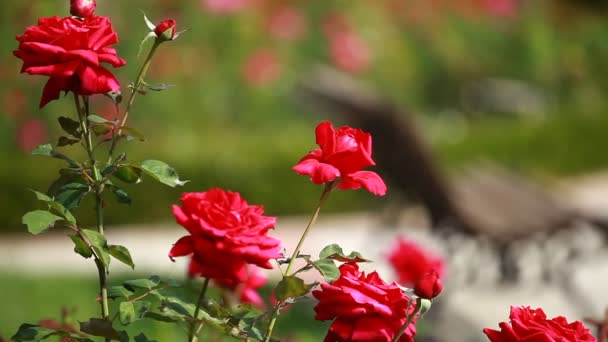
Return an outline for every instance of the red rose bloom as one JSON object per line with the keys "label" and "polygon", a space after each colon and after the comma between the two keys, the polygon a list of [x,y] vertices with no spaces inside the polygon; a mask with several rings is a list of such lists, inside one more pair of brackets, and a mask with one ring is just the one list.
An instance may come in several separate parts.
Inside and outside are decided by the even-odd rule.
{"label": "red rose bloom", "polygon": [[70,17],[66,18],[50,17],[40,19],[37,26],[28,27],[23,35],[16,37],[20,43],[18,49],[13,52],[15,56],[23,60],[23,65],[21,71],[36,75],[45,75],[50,77],[44,88],[40,104],[40,108],[51,101],[59,98],[61,91],[71,91],[81,95],[90,95],[120,90],[119,83],[111,72],[101,65],[102,61],[108,63],[115,67],[119,67],[127,64],[124,60],[118,57],[116,51],[109,47],[118,42],[117,35],[114,31],[108,18],[94,16],[81,20]]}
{"label": "red rose bloom", "polygon": [[320,148],[312,151],[302,158],[292,169],[302,175],[309,175],[312,181],[317,184],[322,184],[341,178],[337,188],[344,189],[358,189],[362,187],[376,195],[384,195],[387,189],[385,184],[377,173],[370,171],[361,171],[364,167],[376,165],[372,158],[372,142],[371,135],[360,130],[345,126],[339,128],[335,130],[330,122],[325,121],[319,124],[316,129],[316,142]]}
{"label": "red rose bloom", "polygon": [[415,242],[404,238],[400,238],[389,254],[388,259],[394,270],[397,275],[397,282],[403,286],[413,287],[420,278],[430,271],[435,271],[440,279],[444,274],[445,268],[443,258],[428,251]]}
{"label": "red rose bloom", "polygon": [[[331,284],[321,284],[321,290],[313,291],[313,296],[320,301],[314,308],[317,320],[334,320],[323,342],[390,342],[399,331],[406,321],[406,316],[414,310],[413,302],[408,312],[409,299],[396,284],[386,284],[375,271],[366,276],[363,272],[360,272],[356,263],[347,263],[340,266],[340,277]],[[416,331],[414,318],[399,341],[404,342],[412,342]]]}
{"label": "red rose bloom", "polygon": [[269,269],[273,268],[269,260],[280,257],[280,241],[266,235],[269,230],[273,228],[276,221],[275,217],[263,216],[264,211],[262,206],[249,205],[238,193],[216,189],[212,189],[206,192],[190,193],[184,193],[181,198],[182,206],[173,205],[173,213],[178,223],[188,230],[190,234],[179,239],[169,253],[170,258],[192,254],[189,270],[190,276],[198,275],[216,280],[231,287],[247,281],[247,263]]}
{"label": "red rose bloom", "polygon": [[542,342],[595,342],[596,338],[592,336],[582,323],[578,321],[568,323],[565,317],[559,316],[548,320],[542,309],[532,309],[529,307],[518,307],[512,306],[510,314],[510,323],[504,322],[499,323],[500,331],[487,328],[483,330],[491,342],[537,341]]}
{"label": "red rose bloom", "polygon": [[154,32],[157,37],[163,40],[173,40],[175,36],[176,30],[176,21],[173,19],[169,19],[161,21],[156,27],[155,26]]}
{"label": "red rose bloom", "polygon": [[96,8],[96,0],[70,0],[70,13],[75,16],[82,18],[86,18],[92,16]]}
{"label": "red rose bloom", "polygon": [[414,288],[414,293],[419,297],[427,299],[431,299],[437,296],[442,292],[443,286],[439,274],[435,270],[431,270],[420,277],[416,282]]}

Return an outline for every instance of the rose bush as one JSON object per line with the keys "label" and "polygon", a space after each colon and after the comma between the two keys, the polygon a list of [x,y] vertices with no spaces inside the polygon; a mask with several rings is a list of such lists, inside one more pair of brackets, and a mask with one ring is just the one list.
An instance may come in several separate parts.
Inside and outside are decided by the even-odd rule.
{"label": "rose bush", "polygon": [[50,77],[44,88],[40,104],[41,108],[49,102],[59,98],[61,91],[71,91],[79,95],[103,94],[112,91],[117,91],[121,88],[115,76],[100,63],[108,63],[114,67],[119,67],[127,64],[111,46],[119,41],[108,18],[97,16],[91,16],[82,20],[71,17],[61,18],[54,16],[39,19],[37,26],[28,27],[23,35],[16,37],[20,43],[18,49],[13,52],[15,56],[23,60],[21,71],[34,75],[44,75]]}
{"label": "rose bush", "polygon": [[[340,277],[331,284],[321,284],[321,289],[312,292],[313,296],[320,302],[314,308],[317,320],[334,320],[324,340],[326,342],[380,342],[385,341],[390,342],[405,323],[407,315],[414,309],[409,304],[410,299],[406,296],[396,284],[386,284],[375,271],[367,275],[360,271],[356,263],[347,263],[340,266]],[[412,341],[416,331],[415,318],[398,341],[402,342]]]}
{"label": "rose bush", "polygon": [[191,276],[198,275],[218,281],[227,286],[235,286],[247,280],[247,263],[269,269],[273,268],[269,260],[280,257],[280,241],[266,235],[269,230],[274,228],[276,217],[263,216],[264,210],[262,206],[250,205],[238,193],[215,188],[206,192],[184,193],[181,198],[182,206],[173,205],[173,213],[178,223],[188,230],[190,234],[179,239],[169,253],[170,258],[188,255],[192,255],[189,270]]}
{"label": "rose bush", "polygon": [[316,142],[320,148],[312,151],[303,157],[293,168],[298,174],[309,175],[312,181],[317,184],[332,182],[339,179],[338,188],[343,190],[350,189],[356,190],[362,187],[376,195],[384,195],[387,189],[385,184],[377,173],[370,171],[361,171],[366,167],[375,165],[372,156],[372,142],[371,135],[360,130],[345,126],[335,129],[330,122],[326,121],[319,124],[316,129]]}
{"label": "rose bush", "polygon": [[593,342],[597,339],[591,335],[581,322],[577,321],[568,323],[565,317],[560,316],[547,320],[546,315],[542,309],[532,309],[529,307],[520,307],[512,306],[510,314],[510,323],[502,322],[499,324],[500,330],[495,330],[488,328],[483,330],[491,342],[508,342],[527,341],[550,342]]}

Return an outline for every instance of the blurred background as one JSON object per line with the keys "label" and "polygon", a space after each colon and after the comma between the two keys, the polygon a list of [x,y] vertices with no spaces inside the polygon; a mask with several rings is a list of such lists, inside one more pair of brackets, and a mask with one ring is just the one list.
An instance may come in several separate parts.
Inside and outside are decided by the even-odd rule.
{"label": "blurred background", "polygon": [[[182,178],[191,180],[184,188],[174,189],[153,183],[127,188],[134,202],[130,208],[111,203],[107,211],[107,224],[137,224],[141,227],[171,221],[170,205],[177,202],[181,191],[199,191],[217,186],[241,192],[250,202],[264,204],[269,215],[302,215],[310,212],[321,190],[289,169],[303,154],[314,147],[314,128],[319,121],[334,118],[330,113],[304,106],[294,93],[294,87],[318,65],[329,65],[367,84],[388,101],[407,112],[443,175],[454,175],[480,161],[491,161],[548,188],[568,178],[598,174],[608,165],[607,149],[608,110],[608,4],[600,0],[372,0],[299,1],[295,0],[160,0],[98,1],[97,15],[109,15],[119,36],[118,52],[129,64],[114,71],[125,88],[133,80],[140,62],[136,57],[139,43],[147,32],[140,9],[154,21],[170,17],[177,19],[178,29],[190,30],[176,41],[163,46],[157,54],[147,82],[175,84],[169,90],[136,98],[131,124],[146,135],[146,142],[133,142],[124,147],[131,160],[160,159],[175,167]],[[19,74],[20,61],[11,54],[18,44],[14,38],[41,16],[68,15],[68,1],[8,1],[3,2],[0,36],[0,154],[3,166],[0,170],[0,240],[11,241],[25,235],[20,216],[38,205],[28,188],[44,191],[57,176],[59,162],[28,155],[36,145],[53,141],[59,136],[58,115],[72,115],[71,101],[57,100],[38,111],[37,105],[46,78]],[[19,323],[58,313],[62,302],[32,312],[22,307],[38,306],[47,292],[31,283],[32,277],[0,271],[0,301],[6,303],[10,295],[21,292],[23,298],[9,300],[14,310],[1,309],[0,336],[9,337]],[[326,212],[344,213],[387,208],[392,199],[379,199],[362,192],[339,192],[331,199]],[[112,114],[111,101],[101,97],[94,102],[95,113],[104,117]],[[78,213],[92,224],[91,203],[85,202]],[[42,295],[36,303],[25,290]],[[44,283],[51,284],[62,275],[54,275]]]}

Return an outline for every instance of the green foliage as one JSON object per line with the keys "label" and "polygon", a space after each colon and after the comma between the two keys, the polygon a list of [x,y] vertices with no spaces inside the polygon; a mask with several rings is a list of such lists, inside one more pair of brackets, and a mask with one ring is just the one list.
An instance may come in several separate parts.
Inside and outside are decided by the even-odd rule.
{"label": "green foliage", "polygon": [[75,246],[74,248],[74,252],[82,256],[87,259],[93,256],[93,251],[82,238],[81,236],[75,234],[69,236],[72,241],[73,241]]}
{"label": "green foliage", "polygon": [[325,279],[329,283],[330,283],[339,278],[340,274],[339,270],[334,261],[330,259],[320,259],[312,262],[313,267],[317,269],[319,272]]}
{"label": "green foliage", "polygon": [[100,261],[107,267],[110,263],[110,251],[106,240],[104,236],[98,232],[93,230],[87,229],[82,229],[82,234],[86,237],[90,244],[95,254]]}
{"label": "green foliage", "polygon": [[124,325],[128,325],[136,321],[144,318],[146,313],[150,310],[151,304],[150,302],[142,301],[126,301],[120,303],[119,308],[119,318],[120,322]]}
{"label": "green foliage", "polygon": [[109,245],[109,252],[111,256],[134,269],[136,267],[135,266],[129,251],[126,247],[119,245]]}
{"label": "green foliage", "polygon": [[363,258],[359,252],[354,251],[347,255],[345,255],[342,249],[339,245],[335,244],[331,244],[323,248],[319,255],[319,258],[324,259],[329,259],[336,260],[342,262],[355,262],[357,263],[362,262],[370,262],[370,260]]}
{"label": "green foliage", "polygon": [[52,337],[63,337],[70,338],[71,341],[80,342],[93,342],[93,340],[81,334],[60,330],[56,330],[35,325],[29,324],[22,324],[15,335],[11,337],[11,340],[17,342],[31,342],[42,341],[48,339]]}
{"label": "green foliage", "polygon": [[44,210],[35,210],[27,213],[23,216],[22,221],[23,224],[27,225],[28,230],[31,234],[36,235],[41,233],[45,231],[54,226],[56,222],[62,220],[62,218],[48,211]]}
{"label": "green foliage", "polygon": [[122,331],[118,331],[114,329],[111,322],[105,319],[92,318],[87,322],[80,322],[80,329],[81,331],[90,335],[108,338],[113,341],[128,342],[129,338],[126,332]]}
{"label": "green foliage", "polygon": [[305,284],[303,279],[293,276],[284,276],[281,280],[277,285],[274,292],[276,299],[280,301],[284,301],[291,298],[297,298],[305,295],[317,284]]}
{"label": "green foliage", "polygon": [[153,178],[162,183],[172,187],[178,186],[182,186],[189,181],[180,181],[177,172],[171,167],[165,163],[161,161],[155,160],[146,160],[140,163],[141,169]]}

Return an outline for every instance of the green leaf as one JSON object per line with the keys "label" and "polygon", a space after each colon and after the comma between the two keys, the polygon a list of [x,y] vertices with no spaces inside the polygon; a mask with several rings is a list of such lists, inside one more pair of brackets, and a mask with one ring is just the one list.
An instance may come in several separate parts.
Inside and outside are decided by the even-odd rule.
{"label": "green leaf", "polygon": [[185,316],[179,315],[172,312],[147,312],[145,316],[146,318],[150,318],[150,319],[162,322],[166,322],[170,323],[174,322],[183,321],[185,320]]}
{"label": "green leaf", "polygon": [[86,118],[89,122],[98,123],[108,123],[112,124],[113,122],[99,116],[95,115],[90,115]]}
{"label": "green leaf", "polygon": [[188,182],[186,181],[180,181],[177,172],[171,167],[165,163],[161,161],[155,160],[146,160],[141,163],[141,167],[143,171],[144,171],[158,181],[169,186],[174,187],[178,185],[181,186]]}
{"label": "green leaf", "polygon": [[81,136],[80,128],[80,124],[79,122],[67,117],[61,116],[58,119],[60,125],[63,130],[67,133],[77,138]]}
{"label": "green leaf", "polygon": [[281,301],[285,300],[289,298],[295,298],[303,296],[307,294],[316,284],[305,284],[302,279],[294,276],[285,276],[277,285],[274,292],[277,300]]}
{"label": "green leaf", "polygon": [[353,251],[349,255],[345,255],[342,249],[339,245],[335,244],[331,244],[322,249],[319,255],[319,259],[331,259],[343,262],[353,262],[357,263],[362,262],[370,262],[370,260],[363,258],[359,252]]}
{"label": "green leaf", "polygon": [[13,336],[11,338],[12,341],[21,342],[28,342],[41,341],[49,338],[54,336],[65,337],[70,338],[70,341],[79,342],[93,342],[91,339],[78,333],[72,333],[67,331],[59,330],[55,330],[48,328],[41,327],[36,325],[28,324],[22,324],[19,328],[17,333]]}
{"label": "green leaf", "polygon": [[140,301],[131,302],[128,301],[120,303],[119,308],[119,320],[123,325],[127,325],[132,323],[138,320],[142,319],[149,310],[151,306],[150,302]]}
{"label": "green leaf", "polygon": [[52,156],[53,150],[53,149],[51,144],[44,144],[38,146],[33,150],[32,150],[31,154],[34,155]]}
{"label": "green leaf", "polygon": [[113,126],[110,124],[105,123],[101,124],[96,124],[92,125],[92,129],[94,133],[98,136],[106,134],[112,131]]}
{"label": "green leaf", "polygon": [[41,233],[54,226],[56,222],[62,220],[62,218],[48,211],[42,210],[34,210],[36,211],[31,211],[25,214],[22,219],[23,224],[27,225],[28,230],[31,234],[36,235]]}
{"label": "green leaf", "polygon": [[156,27],[155,24],[154,25],[142,10],[143,17],[144,15],[144,20],[146,25],[150,31],[154,31]]}
{"label": "green leaf", "polygon": [[132,202],[127,192],[120,188],[114,186],[112,189],[117,201],[120,203],[126,204],[130,205]]}
{"label": "green leaf", "polygon": [[91,318],[88,322],[79,322],[81,331],[91,335],[96,336],[108,338],[112,340],[124,342],[128,342],[128,335],[123,331],[117,331],[112,327],[112,323],[106,319]]}
{"label": "green leaf", "polygon": [[132,260],[132,258],[129,251],[126,247],[119,245],[109,245],[109,251],[111,255],[112,256],[123,263],[129,266],[134,270],[135,266]]}
{"label": "green leaf", "polygon": [[84,234],[91,245],[94,251],[97,256],[103,263],[107,267],[110,263],[110,258],[109,249],[105,237],[101,234],[99,232],[87,229],[82,229],[82,233]]}
{"label": "green leaf", "polygon": [[71,240],[73,241],[75,246],[73,251],[87,259],[89,258],[93,255],[93,251],[91,249],[79,235],[70,235]]}
{"label": "green leaf", "polygon": [[113,299],[118,298],[126,298],[132,295],[134,292],[131,291],[122,286],[115,286],[108,288],[108,297]]}
{"label": "green leaf", "polygon": [[133,303],[128,301],[124,301],[126,302],[121,302],[119,306],[119,318],[120,322],[124,325],[128,325],[134,321],[135,313],[135,309]]}
{"label": "green leaf", "polygon": [[83,199],[89,192],[91,189],[88,185],[76,182],[72,182],[64,185],[59,188],[55,197],[55,201],[63,205],[66,209],[70,210],[78,207]]}
{"label": "green leaf", "polygon": [[127,136],[127,140],[136,139],[140,141],[145,141],[145,136],[137,130],[131,127],[126,127],[126,126],[121,128],[121,131],[124,133],[122,134]]}
{"label": "green leaf", "polygon": [[127,289],[132,290],[139,288],[150,289],[151,289],[157,286],[160,282],[160,278],[157,276],[150,276],[152,277],[146,279],[142,279],[130,280],[123,283],[123,284]]}
{"label": "green leaf", "polygon": [[166,83],[162,83],[153,85],[147,84],[145,84],[146,88],[153,91],[163,91],[168,89],[172,87],[174,87],[174,85]]}
{"label": "green leaf", "polygon": [[140,333],[140,334],[134,337],[134,341],[137,342],[156,342],[158,341],[148,339],[143,333]]}
{"label": "green leaf", "polygon": [[78,165],[79,164],[70,158],[60,153],[56,152],[53,148],[51,144],[43,144],[45,145],[40,145],[35,148],[31,153],[32,155],[36,155],[49,156],[54,158],[63,160],[67,162],[71,165],[77,167]]}
{"label": "green leaf", "polygon": [[78,143],[81,140],[62,136],[58,139],[58,141],[57,146],[59,147],[71,145]]}
{"label": "green leaf", "polygon": [[312,264],[320,273],[325,279],[329,284],[340,277],[340,272],[338,268],[335,264],[333,260],[329,259],[321,259],[316,261],[312,262]]}
{"label": "green leaf", "polygon": [[36,196],[38,200],[46,202],[49,206],[52,209],[58,214],[62,216],[65,220],[75,225],[76,220],[72,213],[68,210],[61,204],[53,200],[52,198],[45,194],[34,190],[31,190]]}
{"label": "green leaf", "polygon": [[115,173],[114,176],[124,182],[132,184],[139,183],[141,180],[142,169],[136,166],[128,165],[121,165]]}

